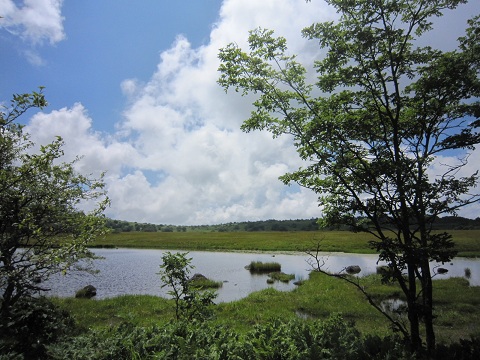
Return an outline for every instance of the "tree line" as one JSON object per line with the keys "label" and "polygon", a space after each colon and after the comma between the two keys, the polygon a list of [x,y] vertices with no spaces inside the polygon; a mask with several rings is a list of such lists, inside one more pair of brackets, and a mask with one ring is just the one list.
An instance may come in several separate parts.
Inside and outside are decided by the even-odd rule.
{"label": "tree line", "polygon": [[[272,219],[255,221],[235,222],[211,225],[195,225],[185,226],[145,223],[132,222],[120,220],[106,219],[106,225],[113,233],[130,232],[250,232],[273,231],[285,232],[300,231],[315,231],[320,230],[317,218],[301,219],[279,220]],[[447,216],[436,219],[433,230],[476,230],[480,229],[480,217],[473,219],[457,216]],[[341,225],[339,226],[325,228],[322,230],[341,230],[348,231],[353,230],[347,225]]]}

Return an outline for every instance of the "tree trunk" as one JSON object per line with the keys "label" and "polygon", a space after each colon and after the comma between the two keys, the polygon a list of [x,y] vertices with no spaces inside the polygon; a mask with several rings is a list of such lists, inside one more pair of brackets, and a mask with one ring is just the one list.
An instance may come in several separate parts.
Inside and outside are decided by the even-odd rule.
{"label": "tree trunk", "polygon": [[423,310],[424,322],[425,326],[426,338],[427,354],[433,354],[435,350],[436,344],[435,334],[433,326],[433,287],[431,275],[429,266],[428,262],[424,261],[421,268],[422,270],[422,288]]}
{"label": "tree trunk", "polygon": [[10,282],[9,281],[2,295],[2,300],[0,303],[0,321],[8,321],[12,304],[12,300],[14,291],[14,287],[12,283]]}
{"label": "tree trunk", "polygon": [[416,281],[414,265],[408,264],[408,274],[409,292],[405,295],[407,296],[408,316],[410,327],[410,341],[411,351],[419,353],[422,351],[422,343],[420,335],[420,329],[419,308],[416,297]]}

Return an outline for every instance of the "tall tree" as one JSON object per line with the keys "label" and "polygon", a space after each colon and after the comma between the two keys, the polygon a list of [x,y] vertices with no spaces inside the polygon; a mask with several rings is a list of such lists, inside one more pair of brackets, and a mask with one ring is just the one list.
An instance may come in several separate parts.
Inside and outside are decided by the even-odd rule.
{"label": "tall tree", "polygon": [[[341,15],[337,22],[317,23],[303,30],[304,37],[317,41],[326,54],[312,65],[318,75],[316,84],[308,84],[306,68],[287,52],[286,39],[274,36],[272,30],[258,29],[249,33],[250,52],[246,52],[233,43],[222,49],[219,54],[221,62],[219,84],[225,88],[258,95],[251,116],[242,126],[243,131],[267,130],[278,136],[282,134],[292,134],[299,155],[306,163],[305,167],[280,177],[286,183],[295,182],[316,192],[322,209],[321,225],[349,225],[355,231],[365,231],[372,235],[371,245],[379,252],[379,259],[387,261],[391,270],[385,276],[398,282],[407,300],[409,326],[404,332],[414,351],[422,351],[421,321],[424,321],[424,337],[429,353],[435,349],[434,315],[431,261],[448,262],[456,255],[450,234],[432,232],[432,225],[440,215],[456,214],[458,210],[479,200],[479,193],[471,193],[477,182],[477,171],[461,177],[469,154],[480,141],[477,129],[480,124],[479,37],[479,16],[471,20],[466,34],[455,51],[444,52],[428,47],[420,47],[416,40],[432,28],[431,19],[465,2],[460,0],[326,0]],[[443,166],[443,172],[437,174],[441,155],[455,156],[458,161]]]}
{"label": "tall tree", "polygon": [[[15,95],[9,106],[4,106],[0,112],[0,329],[3,336],[15,323],[12,310],[19,301],[28,299],[46,289],[44,283],[52,274],[66,272],[77,266],[79,260],[92,258],[92,254],[86,247],[90,240],[105,232],[103,212],[108,203],[102,179],[94,179],[78,174],[74,168],[75,161],[68,163],[61,163],[63,141],[59,137],[49,145],[41,146],[38,153],[32,154],[33,144],[23,127],[15,121],[30,108],[42,108],[47,105],[43,93],[39,91],[28,94]],[[91,212],[85,213],[78,209],[79,203],[91,201],[96,204]]]}

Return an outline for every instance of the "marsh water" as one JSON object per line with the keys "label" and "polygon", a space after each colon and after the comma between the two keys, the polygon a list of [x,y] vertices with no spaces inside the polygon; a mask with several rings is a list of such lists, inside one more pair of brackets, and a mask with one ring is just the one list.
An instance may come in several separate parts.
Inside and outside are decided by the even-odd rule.
{"label": "marsh water", "polygon": [[[247,296],[252,292],[269,287],[284,291],[293,290],[295,280],[307,279],[312,268],[307,261],[312,258],[305,254],[241,253],[235,252],[205,252],[191,251],[187,256],[192,259],[193,270],[191,274],[200,273],[213,280],[223,282],[223,286],[218,291],[216,302],[227,302],[237,300]],[[69,275],[63,276],[59,275],[50,279],[45,285],[51,289],[49,295],[64,297],[74,296],[77,290],[87,285],[94,285],[97,290],[97,299],[105,298],[128,294],[147,294],[168,297],[166,288],[161,288],[162,284],[158,274],[164,250],[126,249],[95,249],[94,253],[104,259],[95,260],[94,267],[99,270],[98,274]],[[334,254],[322,254],[325,261],[324,269],[333,272],[338,272],[350,265],[359,265],[361,269],[359,276],[368,275],[376,271],[378,255],[332,253]],[[253,275],[244,267],[252,261],[273,262],[279,262],[284,273],[295,275],[295,279],[288,283],[276,282],[272,284],[267,284],[268,275]],[[466,267],[471,270],[470,285],[480,286],[480,259],[456,258],[452,263],[440,265],[448,270],[448,274],[438,275],[434,278],[445,278],[451,276],[464,277]]]}

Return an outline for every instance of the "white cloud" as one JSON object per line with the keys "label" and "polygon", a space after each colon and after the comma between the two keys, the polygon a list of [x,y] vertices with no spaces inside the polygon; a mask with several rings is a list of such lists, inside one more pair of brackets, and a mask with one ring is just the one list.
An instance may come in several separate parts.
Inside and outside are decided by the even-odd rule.
{"label": "white cloud", "polygon": [[[458,152],[455,154],[440,156],[436,157],[434,162],[429,170],[429,176],[433,179],[440,179],[441,176],[447,174],[448,171],[455,168],[459,170],[449,174],[457,176],[455,178],[465,177],[469,177],[478,172],[480,172],[480,149],[478,146],[477,149],[468,153],[468,155],[462,152]],[[470,218],[476,218],[480,217],[480,203],[475,203],[462,209],[458,212],[460,216],[464,216]],[[474,194],[475,193],[480,193],[477,185],[470,195],[463,196],[465,199]]]}
{"label": "white cloud", "polygon": [[77,169],[83,173],[98,176],[101,172],[107,171],[107,178],[115,178],[121,175],[125,168],[133,166],[137,161],[138,155],[136,151],[128,142],[113,138],[104,134],[96,133],[92,128],[92,121],[82,104],[76,103],[71,109],[65,108],[47,113],[36,113],[24,130],[31,135],[31,139],[38,145],[47,144],[54,140],[55,136],[61,136],[65,143],[64,149],[65,153],[64,161],[72,161],[78,156],[83,156],[77,165]]}
{"label": "white cloud", "polygon": [[18,5],[19,1],[7,0],[0,0],[0,30],[2,27],[7,31],[26,42],[26,48],[21,51],[29,63],[35,66],[45,66],[45,61],[35,47],[42,45],[46,42],[53,45],[65,39],[66,36],[64,31],[63,24],[64,19],[61,13],[63,0],[24,0]]}
{"label": "white cloud", "polygon": [[54,44],[64,39],[65,35],[63,27],[63,18],[61,14],[61,9],[63,0],[24,0],[20,6],[16,6],[18,2],[11,0],[0,0],[0,13],[3,18],[0,24],[12,33],[34,44],[40,44],[47,40],[50,44]]}
{"label": "white cloud", "polygon": [[[252,97],[242,98],[233,94],[226,95],[217,83],[219,61],[217,57],[218,50],[231,42],[245,45],[249,30],[259,26],[275,29],[276,34],[287,37],[290,51],[301,54],[300,59],[310,59],[317,55],[317,47],[300,36],[301,29],[317,21],[328,20],[337,16],[321,1],[306,3],[302,0],[287,0],[280,2],[272,0],[224,0],[219,19],[212,31],[209,44],[193,49],[186,37],[178,36],[170,48],[161,53],[157,68],[150,80],[143,84],[134,79],[126,79],[119,86],[128,99],[123,121],[117,125],[117,133],[111,136],[94,132],[91,120],[82,104],[34,116],[27,130],[33,134],[36,141],[43,143],[50,141],[53,135],[61,135],[66,141],[66,153],[70,159],[78,154],[85,155],[79,164],[80,170],[92,173],[107,170],[107,187],[112,204],[106,215],[114,218],[134,221],[170,224],[204,224],[272,218],[280,219],[316,217],[320,215],[316,194],[296,186],[287,187],[278,180],[278,176],[298,168],[301,163],[288,135],[273,140],[270,134],[263,132],[245,134],[238,130],[251,111]],[[61,1],[49,1],[53,8],[61,6]]]}
{"label": "white cloud", "polygon": [[139,87],[138,80],[136,79],[127,79],[123,81],[122,82],[120,86],[123,94],[130,98],[134,97],[137,92]]}
{"label": "white cloud", "polygon": [[41,66],[45,65],[45,62],[43,58],[35,51],[31,49],[29,49],[24,51],[24,54],[26,58],[29,63],[35,66]]}

